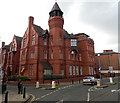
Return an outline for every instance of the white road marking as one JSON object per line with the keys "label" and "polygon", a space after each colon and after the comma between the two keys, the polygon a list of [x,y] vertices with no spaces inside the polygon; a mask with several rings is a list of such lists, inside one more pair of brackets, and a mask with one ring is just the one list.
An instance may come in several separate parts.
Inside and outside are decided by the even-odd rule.
{"label": "white road marking", "polygon": [[[73,85],[68,85],[70,86],[61,87],[63,88],[58,88],[58,89],[51,92],[47,94],[40,97],[41,98],[36,98],[36,100],[38,100],[45,97],[54,93],[60,90],[71,87],[71,86],[75,86]],[[64,101],[62,100],[61,100],[55,103],[60,103]]]}
{"label": "white road marking", "polygon": [[111,92],[120,92],[120,89],[117,90],[113,89],[115,90],[111,90]]}
{"label": "white road marking", "polygon": [[63,99],[57,102],[55,103],[63,103]]}

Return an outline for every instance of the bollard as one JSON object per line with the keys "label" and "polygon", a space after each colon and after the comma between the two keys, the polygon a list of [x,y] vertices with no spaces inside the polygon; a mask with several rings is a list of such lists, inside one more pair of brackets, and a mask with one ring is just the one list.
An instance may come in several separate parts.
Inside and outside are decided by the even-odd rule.
{"label": "bollard", "polygon": [[8,103],[8,90],[5,94],[5,103]]}
{"label": "bollard", "polygon": [[112,77],[110,77],[110,82],[112,85],[113,82]]}
{"label": "bollard", "polygon": [[100,86],[100,80],[97,81],[97,86]]}
{"label": "bollard", "polygon": [[80,78],[79,80],[79,85],[80,83]]}
{"label": "bollard", "polygon": [[23,98],[27,97],[26,96],[26,88],[24,86],[23,94]]}
{"label": "bollard", "polygon": [[56,84],[55,81],[52,81],[52,88],[56,88]]}
{"label": "bollard", "polygon": [[36,84],[36,88],[39,88],[39,82],[37,80]]}

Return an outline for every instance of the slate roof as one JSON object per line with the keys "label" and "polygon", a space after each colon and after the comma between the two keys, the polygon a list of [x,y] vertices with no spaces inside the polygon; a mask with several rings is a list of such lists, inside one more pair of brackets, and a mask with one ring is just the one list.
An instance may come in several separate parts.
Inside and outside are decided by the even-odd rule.
{"label": "slate roof", "polygon": [[75,34],[75,36],[84,35],[88,37],[90,36],[84,33],[77,33],[79,34]]}
{"label": "slate roof", "polygon": [[2,48],[3,51],[5,49],[8,50],[10,49],[10,45],[6,45],[3,47]]}
{"label": "slate roof", "polygon": [[38,34],[40,36],[42,36],[44,31],[40,26],[33,24],[33,26],[35,30]]}
{"label": "slate roof", "polygon": [[16,41],[18,46],[21,46],[22,38],[23,37],[15,36],[16,37]]}
{"label": "slate roof", "polygon": [[58,4],[57,3],[56,1],[51,11],[49,12],[57,11],[55,10],[60,11],[62,12]]}
{"label": "slate roof", "polygon": [[69,34],[65,29],[64,31],[64,38],[67,39],[73,39],[77,38],[77,36],[76,38],[74,34]]}

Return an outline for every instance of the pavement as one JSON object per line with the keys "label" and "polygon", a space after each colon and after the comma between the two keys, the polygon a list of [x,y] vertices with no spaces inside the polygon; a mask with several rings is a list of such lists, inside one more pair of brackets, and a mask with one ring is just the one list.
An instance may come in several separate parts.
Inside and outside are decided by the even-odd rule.
{"label": "pavement", "polygon": [[[30,99],[28,98],[30,98],[32,94],[27,94],[26,92],[25,97],[26,98],[23,98],[23,94],[19,94],[17,93],[19,92],[15,91],[8,90],[8,100],[7,98],[8,102],[9,103],[10,101],[10,103],[14,102],[19,103],[23,103],[28,100]],[[3,94],[2,95],[2,102],[6,101],[5,100],[5,95],[7,91]]]}

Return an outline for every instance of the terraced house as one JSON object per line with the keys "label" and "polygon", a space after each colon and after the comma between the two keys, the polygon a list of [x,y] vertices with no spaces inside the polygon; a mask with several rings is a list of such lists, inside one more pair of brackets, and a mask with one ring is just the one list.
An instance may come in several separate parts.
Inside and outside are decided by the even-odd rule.
{"label": "terraced house", "polygon": [[[42,80],[43,76],[45,75],[49,75],[53,74],[62,75],[65,77],[70,77],[88,75],[94,75],[99,72],[94,68],[96,68],[95,59],[94,46],[94,42],[87,34],[83,33],[74,34],[70,34],[63,28],[64,24],[63,12],[61,10],[59,6],[56,1],[51,11],[49,13],[49,21],[48,19],[49,30],[44,30],[39,26],[35,24],[34,23],[34,17],[30,16],[28,22],[28,26],[23,37],[20,45],[18,46],[21,46],[20,49],[13,48],[11,47],[16,47],[16,43],[14,46],[13,44],[18,42],[13,41],[11,45],[9,54],[12,52],[10,51],[17,51],[12,53],[14,54],[15,56],[16,52],[19,52],[18,56],[14,58],[15,62],[19,57],[19,59],[17,63],[14,67],[11,63],[11,68],[15,67],[15,69],[11,69],[11,74],[12,76],[12,72],[16,72],[14,74],[18,71],[19,71],[18,75],[21,75],[26,76],[34,80]],[[9,57],[8,59],[8,63],[10,61]],[[19,61],[19,65],[18,67],[18,63]]]}

